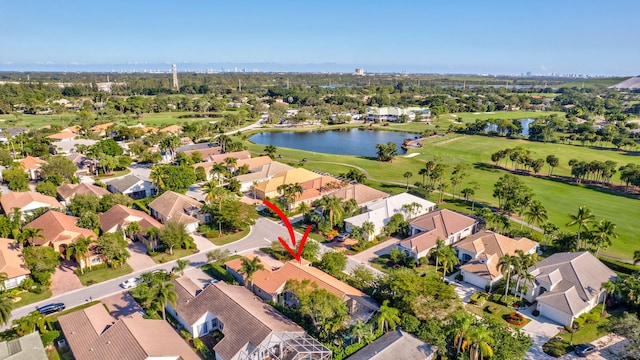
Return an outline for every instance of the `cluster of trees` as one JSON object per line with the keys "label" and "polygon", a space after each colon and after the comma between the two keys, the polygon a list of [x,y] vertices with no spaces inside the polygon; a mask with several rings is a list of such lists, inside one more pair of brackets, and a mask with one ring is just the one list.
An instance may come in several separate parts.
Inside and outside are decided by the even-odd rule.
{"label": "cluster of trees", "polygon": [[323,234],[330,234],[336,226],[340,226],[346,218],[356,215],[360,213],[360,209],[354,198],[346,201],[340,198],[333,196],[324,195],[323,197],[315,201],[313,205],[316,209],[306,211],[304,217],[305,222],[312,224],[315,230]]}
{"label": "cluster of trees", "polygon": [[[536,173],[540,172],[545,164],[545,159],[534,159],[531,155],[530,151],[521,146],[500,150],[491,155],[491,160],[496,163],[496,166],[500,166],[501,161],[505,159],[505,166],[507,165],[507,161],[511,160],[513,169],[517,171],[519,165],[522,165],[522,169],[527,171],[530,169]],[[553,168],[558,165],[557,157],[551,154],[551,157],[547,157],[547,164],[549,164],[550,169],[549,173],[551,173]]]}
{"label": "cluster of trees", "polygon": [[579,161],[575,159],[571,159],[568,164],[571,168],[571,173],[574,177],[577,183],[581,183],[583,181],[588,181],[591,175],[593,182],[600,182],[603,187],[606,183],[610,183],[613,176],[617,171],[616,169],[617,163],[613,161],[609,160],[603,162],[598,160],[594,160],[589,162],[585,161]]}
{"label": "cluster of trees", "polygon": [[393,142],[389,142],[386,144],[376,144],[377,154],[377,160],[384,162],[391,162],[397,154],[397,145]]}

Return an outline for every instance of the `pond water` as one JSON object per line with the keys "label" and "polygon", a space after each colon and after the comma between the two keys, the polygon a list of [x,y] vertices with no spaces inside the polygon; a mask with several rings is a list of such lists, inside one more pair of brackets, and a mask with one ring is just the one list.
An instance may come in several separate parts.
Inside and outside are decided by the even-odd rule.
{"label": "pond water", "polygon": [[411,133],[360,129],[353,128],[349,129],[322,131],[296,132],[266,132],[255,134],[248,139],[257,144],[269,145],[270,144],[279,147],[291,148],[323,153],[338,154],[372,157],[376,157],[377,153],[376,144],[385,144],[390,141],[396,143],[398,148],[398,154],[404,154],[406,151],[400,147],[406,138],[412,139],[420,135]]}
{"label": "pond water", "polygon": [[[529,134],[529,125],[535,121],[536,120],[529,118],[525,118],[527,119],[521,119],[519,120],[522,126],[522,132],[519,134],[523,136],[528,136]],[[494,124],[488,124],[486,128],[486,131],[496,131],[498,127]]]}

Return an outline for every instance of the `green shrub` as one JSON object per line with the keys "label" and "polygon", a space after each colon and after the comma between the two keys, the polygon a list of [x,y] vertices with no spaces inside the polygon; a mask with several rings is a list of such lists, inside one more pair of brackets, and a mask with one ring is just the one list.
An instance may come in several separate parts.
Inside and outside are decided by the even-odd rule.
{"label": "green shrub", "polygon": [[518,302],[519,298],[515,296],[509,295],[505,296],[503,296],[502,299],[501,298],[503,304],[507,306],[512,306],[516,303]]}
{"label": "green shrub", "polygon": [[500,312],[500,307],[496,305],[489,305],[486,307],[486,311],[492,314],[496,314]]}
{"label": "green shrub", "polygon": [[598,323],[600,320],[601,316],[599,312],[600,311],[593,311],[587,314],[586,313],[585,319],[587,323]]}
{"label": "green shrub", "polygon": [[585,318],[583,318],[582,316],[577,318],[574,321],[574,326],[576,329],[580,329],[584,324],[585,322]]}
{"label": "green shrub", "polygon": [[491,299],[492,301],[497,303],[501,303],[503,295],[498,293],[496,293],[492,295]]}
{"label": "green shrub", "polygon": [[51,330],[53,331],[48,331],[42,334],[41,333],[41,338],[42,342],[45,347],[52,345],[55,340],[60,337],[60,332],[56,330]]}
{"label": "green shrub", "polygon": [[38,285],[34,286],[29,290],[35,294],[41,294],[47,289],[43,286],[41,285]]}
{"label": "green shrub", "polygon": [[183,329],[180,330],[180,335],[185,339],[187,340],[191,340],[192,339],[192,335],[187,331]]}
{"label": "green shrub", "polygon": [[543,351],[547,354],[554,357],[561,357],[567,353],[571,350],[571,346],[567,342],[560,340],[555,339],[557,338],[553,338],[543,345]]}
{"label": "green shrub", "polygon": [[29,278],[25,278],[27,279],[24,279],[20,286],[24,290],[29,290],[34,286],[34,282],[33,279]]}

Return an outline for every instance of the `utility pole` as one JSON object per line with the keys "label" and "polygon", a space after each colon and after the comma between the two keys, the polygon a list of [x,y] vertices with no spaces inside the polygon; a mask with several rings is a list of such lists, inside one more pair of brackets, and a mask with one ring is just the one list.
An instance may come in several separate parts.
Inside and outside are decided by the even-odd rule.
{"label": "utility pole", "polygon": [[173,85],[172,83],[173,90],[178,91],[179,91],[179,86],[178,81],[176,64],[172,64],[172,75]]}
{"label": "utility pole", "polygon": [[239,92],[242,92],[241,81],[241,79],[238,80],[239,84],[238,89],[239,87]]}

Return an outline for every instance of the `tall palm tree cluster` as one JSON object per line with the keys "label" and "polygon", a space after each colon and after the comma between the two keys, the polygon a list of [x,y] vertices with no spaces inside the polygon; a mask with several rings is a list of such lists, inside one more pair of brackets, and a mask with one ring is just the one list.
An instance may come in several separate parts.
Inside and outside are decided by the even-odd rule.
{"label": "tall palm tree cluster", "polygon": [[447,272],[451,272],[455,266],[459,264],[459,260],[454,250],[451,246],[446,245],[442,239],[438,238],[436,244],[434,248],[430,250],[429,255],[435,261],[436,273],[438,272],[438,266],[442,266],[443,274],[443,280]]}
{"label": "tall palm tree cluster", "polygon": [[170,278],[169,274],[163,271],[155,271],[141,274],[140,281],[138,286],[130,292],[143,306],[149,312],[157,314],[158,312],[162,312],[162,318],[166,320],[165,308],[169,304],[176,306],[177,299],[177,295],[174,289],[174,284],[169,282]]}
{"label": "tall palm tree cluster", "polygon": [[606,219],[602,219],[598,222],[595,222],[595,216],[589,208],[584,206],[580,206],[576,214],[569,214],[570,221],[565,225],[570,226],[577,226],[576,241],[576,252],[588,247],[596,251],[596,257],[601,249],[605,249],[612,245],[612,240],[618,238],[616,231],[616,224]]}
{"label": "tall palm tree cluster", "polygon": [[521,250],[516,250],[516,255],[511,255],[507,254],[499,258],[498,263],[498,269],[503,275],[506,282],[505,289],[505,296],[507,296],[509,292],[512,278],[517,275],[516,285],[514,291],[516,293],[520,293],[520,301],[522,299],[527,290],[529,285],[533,284],[534,278],[529,272],[528,269],[535,265],[539,260],[537,253],[526,254]]}

